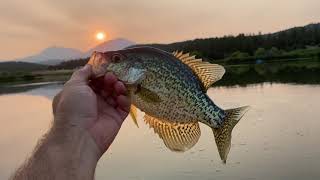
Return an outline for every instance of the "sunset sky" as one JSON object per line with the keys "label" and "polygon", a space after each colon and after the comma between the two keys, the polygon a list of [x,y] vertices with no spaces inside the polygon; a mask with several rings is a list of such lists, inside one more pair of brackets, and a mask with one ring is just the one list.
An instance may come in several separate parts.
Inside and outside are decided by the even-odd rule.
{"label": "sunset sky", "polygon": [[106,33],[106,40],[121,37],[140,43],[166,43],[197,38],[219,36],[231,34],[245,33],[272,32],[295,26],[300,26],[315,22],[320,22],[320,0],[196,0],[162,0],[156,1],[146,0],[30,0],[0,0],[0,60],[7,60],[30,55],[36,53],[49,46],[58,46],[76,48],[84,51],[99,43],[94,37],[97,32],[102,31]]}

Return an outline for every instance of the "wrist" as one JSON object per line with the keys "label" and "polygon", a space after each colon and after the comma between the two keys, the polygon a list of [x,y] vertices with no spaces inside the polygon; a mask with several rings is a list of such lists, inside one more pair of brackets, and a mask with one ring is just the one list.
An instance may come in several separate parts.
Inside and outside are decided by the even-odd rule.
{"label": "wrist", "polygon": [[24,166],[24,168],[19,171],[16,176],[29,177],[25,179],[35,179],[34,177],[42,176],[46,178],[35,178],[38,179],[44,179],[49,177],[53,179],[93,179],[95,170],[99,157],[99,150],[91,137],[85,132],[79,129],[67,129],[56,126],[52,126],[49,132],[41,139],[32,156]]}
{"label": "wrist", "polygon": [[84,129],[75,126],[73,127],[65,127],[61,126],[53,125],[47,137],[48,145],[50,147],[49,151],[50,157],[54,160],[60,161],[60,164],[71,163],[70,165],[79,168],[79,172],[90,174],[88,171],[94,173],[95,168],[99,159],[101,155],[101,152],[97,145],[89,133]]}

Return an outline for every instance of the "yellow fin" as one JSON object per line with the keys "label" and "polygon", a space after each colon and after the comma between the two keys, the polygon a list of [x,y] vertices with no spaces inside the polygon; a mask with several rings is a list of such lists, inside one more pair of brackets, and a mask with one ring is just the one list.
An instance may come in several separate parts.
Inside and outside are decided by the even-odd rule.
{"label": "yellow fin", "polygon": [[131,105],[130,112],[131,117],[136,126],[139,128],[139,126],[137,120],[137,108],[133,105]]}
{"label": "yellow fin", "polygon": [[189,53],[183,54],[183,52],[179,52],[175,51],[173,55],[185,64],[188,65],[199,78],[203,84],[205,88],[206,89],[207,89],[215,82],[221,79],[225,72],[225,70],[223,66],[216,64],[212,64],[208,62],[203,62],[202,59],[195,59],[195,56],[190,56]]}
{"label": "yellow fin", "polygon": [[173,55],[176,56],[177,52],[178,51],[176,51],[172,52]]}
{"label": "yellow fin", "polygon": [[162,120],[155,118],[146,114],[144,118],[145,122],[149,124],[150,128],[153,128],[155,133],[159,135],[159,136],[163,141],[166,147],[172,151],[184,152],[194,146],[198,141],[200,137],[201,133],[198,122],[182,123],[175,123]]}
{"label": "yellow fin", "polygon": [[178,52],[178,50],[175,56],[178,58],[182,55],[183,55],[183,52],[182,51]]}
{"label": "yellow fin", "polygon": [[212,128],[216,143],[219,153],[220,157],[224,164],[225,162],[226,164],[227,157],[230,150],[231,145],[232,131],[234,127],[248,110],[250,106],[243,106],[245,107],[240,107],[238,108],[225,110],[226,114],[226,116],[224,120],[224,124],[219,128]]}

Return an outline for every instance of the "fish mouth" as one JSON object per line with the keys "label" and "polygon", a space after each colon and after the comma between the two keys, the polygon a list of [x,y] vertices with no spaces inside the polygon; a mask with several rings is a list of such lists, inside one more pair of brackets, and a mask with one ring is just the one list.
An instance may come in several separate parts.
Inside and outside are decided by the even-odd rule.
{"label": "fish mouth", "polygon": [[96,52],[95,50],[91,56],[87,64],[90,64],[92,66],[93,76],[96,78],[102,76],[107,73],[107,68],[111,61],[109,60],[108,59],[105,54],[101,52]]}

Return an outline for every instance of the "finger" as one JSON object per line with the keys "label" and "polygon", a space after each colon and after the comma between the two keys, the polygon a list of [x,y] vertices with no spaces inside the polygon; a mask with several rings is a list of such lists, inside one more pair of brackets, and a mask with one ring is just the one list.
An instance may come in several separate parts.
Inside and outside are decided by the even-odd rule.
{"label": "finger", "polygon": [[117,82],[117,78],[113,73],[109,72],[104,76],[104,82],[105,88],[109,88],[107,89],[113,88],[113,85]]}
{"label": "finger", "polygon": [[[99,106],[98,106],[101,118],[100,121],[109,122],[117,122],[118,127],[120,127],[122,123],[125,118],[125,116],[123,119],[123,115],[119,116],[119,114],[121,111],[124,112],[124,110],[118,111],[116,107],[116,105],[117,104],[114,100],[114,104],[115,106],[111,107],[110,106],[106,101],[101,98],[99,98],[98,101]],[[106,117],[103,116],[106,115]]]}
{"label": "finger", "polygon": [[89,84],[95,92],[99,94],[103,97],[106,98],[111,95],[113,94],[114,88],[114,83],[118,82],[117,81],[117,78],[113,73],[109,72],[106,75],[93,79],[89,82]]}
{"label": "finger", "polygon": [[127,112],[131,111],[130,110],[130,107],[131,103],[129,98],[127,96],[121,95],[117,97],[116,101],[118,105],[118,107]]}
{"label": "finger", "polygon": [[117,103],[115,99],[112,97],[107,97],[105,100],[107,104],[108,104],[113,107],[116,107]]}
{"label": "finger", "polygon": [[87,63],[84,67],[74,72],[70,80],[70,82],[76,81],[79,82],[79,81],[82,82],[86,82],[87,84],[88,79],[92,76],[93,72],[92,71],[92,66],[88,64]]}
{"label": "finger", "polygon": [[126,95],[127,94],[127,90],[125,86],[122,82],[118,81],[117,81],[114,86],[114,87],[116,94],[120,95],[121,94]]}
{"label": "finger", "polygon": [[129,113],[130,112],[126,111],[119,107],[117,107],[117,110],[120,116],[122,121],[120,122],[122,123],[128,115]]}
{"label": "finger", "polygon": [[[110,109],[114,109],[114,106],[116,105],[112,106],[107,102],[107,99],[109,99],[109,98],[105,99],[99,95],[97,95],[98,99],[97,97],[98,107],[98,111],[101,113],[103,113],[107,111],[110,111]],[[116,104],[115,100],[114,103],[115,105]]]}
{"label": "finger", "polygon": [[104,76],[100,76],[102,77],[99,77],[92,79],[89,81],[89,85],[95,92],[99,92],[103,89],[104,85]]}
{"label": "finger", "polygon": [[109,91],[101,90],[99,94],[105,99],[106,99],[111,95]]}
{"label": "finger", "polygon": [[109,94],[113,94],[112,93],[114,90],[114,85],[117,81],[117,78],[111,73],[109,73],[104,76],[103,86],[103,90],[108,92]]}

